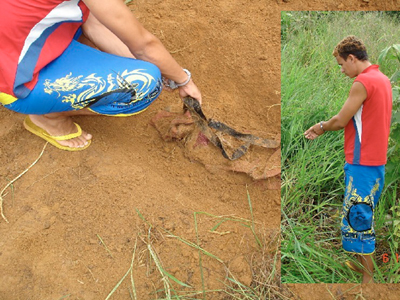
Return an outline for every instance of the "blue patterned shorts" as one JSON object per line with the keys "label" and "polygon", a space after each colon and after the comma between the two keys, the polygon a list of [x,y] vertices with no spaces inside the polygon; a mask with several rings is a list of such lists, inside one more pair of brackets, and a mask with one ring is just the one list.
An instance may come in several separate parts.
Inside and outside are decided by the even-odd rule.
{"label": "blue patterned shorts", "polygon": [[11,103],[4,106],[13,111],[26,114],[43,114],[76,110],[86,108],[100,114],[116,116],[124,116],[136,114],[146,109],[159,95],[162,89],[161,72],[155,65],[144,61],[109,54],[90,47],[73,40],[69,47],[55,60],[39,72],[39,80],[32,92],[26,98],[18,99]]}
{"label": "blue patterned shorts", "polygon": [[345,251],[360,254],[372,254],[375,250],[374,214],[374,211],[382,191],[384,183],[384,165],[380,166],[370,166],[354,165],[346,163],[344,167],[345,175],[345,184],[346,188],[344,198],[341,227],[342,235],[342,244]]}

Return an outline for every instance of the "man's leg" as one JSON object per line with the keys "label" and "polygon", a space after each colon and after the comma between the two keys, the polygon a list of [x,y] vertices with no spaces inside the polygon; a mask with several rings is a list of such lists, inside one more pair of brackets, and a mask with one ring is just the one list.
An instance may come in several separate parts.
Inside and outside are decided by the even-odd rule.
{"label": "man's leg", "polygon": [[357,253],[356,257],[358,261],[362,267],[350,261],[346,262],[347,266],[354,271],[359,273],[363,275],[362,283],[373,283],[373,271],[374,269],[372,253],[371,255],[358,255]]}
{"label": "man's leg", "polygon": [[373,226],[373,214],[383,188],[384,178],[384,166],[366,166],[346,164],[345,169],[345,182],[346,188],[342,216],[342,243],[344,250],[356,254],[357,259],[361,266],[355,264],[350,262],[345,262],[349,267],[355,271],[363,275],[362,283],[373,283],[373,275],[374,269],[373,258],[373,254],[375,250],[375,236]]}
{"label": "man's leg", "polygon": [[[11,102],[4,107],[16,112],[27,114],[32,122],[52,136],[63,136],[76,133],[77,129],[70,117],[74,115],[92,115],[96,114],[112,116],[129,116],[139,113],[147,108],[160,94],[162,87],[161,75],[159,69],[154,65],[147,62],[125,57],[121,57],[104,53],[72,40],[70,45],[61,56],[45,67],[39,74],[39,81],[28,97]],[[75,148],[82,148],[88,145],[91,135],[86,132],[82,132],[81,136],[67,140],[57,141],[60,145]]]}
{"label": "man's leg", "polygon": [[370,255],[357,255],[357,258],[360,263],[363,267],[362,273],[363,275],[362,283],[373,283],[373,275],[374,267],[373,260],[373,256],[372,254]]}

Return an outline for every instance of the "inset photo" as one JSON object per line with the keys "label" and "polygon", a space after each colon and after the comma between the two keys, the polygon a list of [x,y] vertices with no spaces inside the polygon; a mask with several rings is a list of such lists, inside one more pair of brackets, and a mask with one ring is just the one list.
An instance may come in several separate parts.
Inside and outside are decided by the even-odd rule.
{"label": "inset photo", "polygon": [[400,12],[386,11],[329,12],[325,11],[286,11],[281,13],[281,85],[282,107],[281,128],[282,172],[281,195],[282,218],[281,267],[282,283],[399,283],[400,203],[400,30]]}

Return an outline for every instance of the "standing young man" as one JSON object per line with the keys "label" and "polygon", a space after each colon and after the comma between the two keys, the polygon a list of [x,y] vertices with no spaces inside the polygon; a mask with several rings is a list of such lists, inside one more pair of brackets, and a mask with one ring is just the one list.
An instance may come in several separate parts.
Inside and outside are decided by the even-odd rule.
{"label": "standing young man", "polygon": [[346,187],[343,206],[341,227],[342,233],[342,244],[345,251],[356,254],[363,268],[359,268],[350,261],[346,262],[347,266],[353,270],[363,274],[363,283],[373,282],[373,265],[372,256],[375,250],[374,215],[374,210],[378,202],[384,183],[384,167],[387,161],[387,152],[392,106],[392,96],[390,80],[379,70],[379,65],[374,65],[369,62],[365,46],[361,40],[354,36],[348,36],[339,43],[332,52],[341,68],[341,72],[351,78],[355,78],[347,99],[339,113],[327,121],[322,121],[309,128],[304,134],[307,139],[315,139],[326,131],[334,131],[344,129],[345,139],[344,147],[346,163],[344,168],[345,172],[345,183]]}

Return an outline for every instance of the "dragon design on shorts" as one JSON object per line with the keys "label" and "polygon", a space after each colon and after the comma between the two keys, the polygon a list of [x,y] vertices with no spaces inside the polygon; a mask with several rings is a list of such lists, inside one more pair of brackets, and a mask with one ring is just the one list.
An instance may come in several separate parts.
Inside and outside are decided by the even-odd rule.
{"label": "dragon design on shorts", "polygon": [[74,109],[81,109],[86,107],[96,100],[97,97],[105,93],[119,92],[128,91],[135,96],[131,98],[129,103],[121,103],[121,105],[128,105],[134,102],[141,101],[147,94],[151,92],[150,87],[155,80],[154,77],[147,73],[143,72],[144,70],[139,69],[131,71],[126,70],[119,74],[108,74],[107,79],[106,80],[94,73],[86,77],[82,75],[76,76],[72,76],[72,72],[61,78],[57,79],[52,82],[50,79],[46,79],[44,83],[44,91],[49,94],[57,93],[57,97],[62,97],[62,102],[69,102]]}

